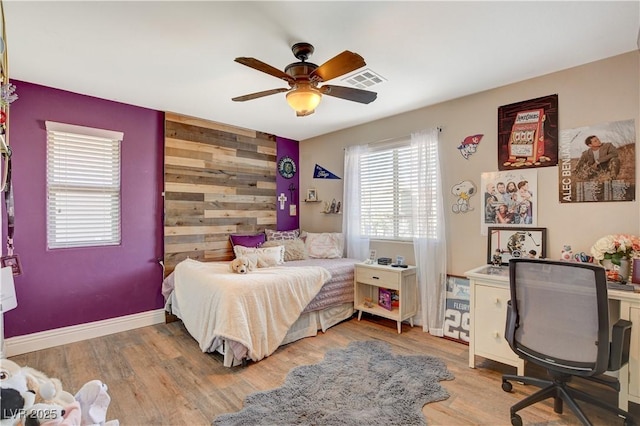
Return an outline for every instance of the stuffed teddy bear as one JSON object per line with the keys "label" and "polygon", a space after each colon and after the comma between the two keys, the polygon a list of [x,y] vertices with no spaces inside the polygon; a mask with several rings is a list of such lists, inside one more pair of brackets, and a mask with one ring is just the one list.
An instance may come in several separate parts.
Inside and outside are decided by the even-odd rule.
{"label": "stuffed teddy bear", "polygon": [[1,403],[0,426],[14,426],[22,424],[22,422],[28,409],[33,406],[35,399],[35,392],[28,389],[27,382],[27,378],[22,368],[14,362],[6,359],[0,359],[0,395]]}

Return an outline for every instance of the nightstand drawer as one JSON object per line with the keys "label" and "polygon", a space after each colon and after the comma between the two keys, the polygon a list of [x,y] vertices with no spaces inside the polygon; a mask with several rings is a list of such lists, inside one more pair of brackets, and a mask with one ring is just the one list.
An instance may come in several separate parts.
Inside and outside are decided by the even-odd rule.
{"label": "nightstand drawer", "polygon": [[356,268],[356,281],[359,282],[381,287],[398,290],[400,289],[399,281],[401,277],[400,274],[393,271],[387,271],[378,269],[362,268]]}

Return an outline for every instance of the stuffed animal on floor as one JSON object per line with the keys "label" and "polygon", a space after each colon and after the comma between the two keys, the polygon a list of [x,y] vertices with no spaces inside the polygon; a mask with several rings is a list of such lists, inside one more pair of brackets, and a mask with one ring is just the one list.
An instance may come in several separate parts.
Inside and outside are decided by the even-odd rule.
{"label": "stuffed animal on floor", "polygon": [[73,395],[63,390],[62,384],[60,380],[56,378],[50,378],[42,372],[33,368],[25,366],[22,369],[26,376],[28,389],[35,391],[36,396],[35,403],[53,404],[63,407],[74,403],[75,399]]}
{"label": "stuffed animal on floor", "polygon": [[37,426],[45,424],[48,425],[52,425],[61,424],[67,411],[57,404],[36,403],[26,411],[24,426]]}
{"label": "stuffed animal on floor", "polygon": [[99,380],[93,380],[88,382],[76,393],[75,398],[80,404],[82,416],[82,426],[118,426],[120,421],[116,420],[106,421],[106,415],[111,399],[107,392],[108,386]]}
{"label": "stuffed animal on floor", "polygon": [[256,266],[256,262],[252,262],[249,257],[244,256],[240,256],[231,261],[230,266],[231,271],[241,274],[245,274],[253,270]]}
{"label": "stuffed animal on floor", "polygon": [[26,413],[33,405],[35,400],[35,392],[28,389],[27,384],[27,377],[21,367],[14,362],[6,359],[0,359],[0,397],[1,403],[0,426],[14,426],[23,424],[23,420]]}

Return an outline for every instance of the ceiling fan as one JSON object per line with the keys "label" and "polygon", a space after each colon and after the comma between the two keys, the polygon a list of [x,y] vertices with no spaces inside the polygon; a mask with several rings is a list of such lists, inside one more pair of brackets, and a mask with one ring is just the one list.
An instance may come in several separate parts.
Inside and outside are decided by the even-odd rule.
{"label": "ceiling fan", "polygon": [[263,91],[232,98],[233,101],[241,102],[279,93],[287,92],[286,97],[288,103],[296,112],[296,116],[306,116],[312,114],[320,102],[322,94],[361,103],[368,104],[376,99],[377,93],[360,89],[331,85],[317,85],[356,70],[366,65],[364,60],[360,55],[346,50],[319,66],[307,61],[314,51],[314,47],[310,43],[295,43],[291,48],[294,55],[299,61],[287,65],[283,71],[254,58],[246,57],[239,57],[234,60],[239,63],[284,80],[289,84],[289,88],[280,88]]}

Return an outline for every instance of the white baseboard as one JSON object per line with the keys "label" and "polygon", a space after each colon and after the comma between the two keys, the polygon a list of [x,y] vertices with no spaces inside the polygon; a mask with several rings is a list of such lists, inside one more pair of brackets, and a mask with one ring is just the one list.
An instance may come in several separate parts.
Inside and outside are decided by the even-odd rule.
{"label": "white baseboard", "polygon": [[155,310],[99,321],[61,328],[5,339],[5,344],[6,356],[9,357],[30,352],[49,348],[61,345],[121,332],[165,322],[165,312],[163,308]]}

